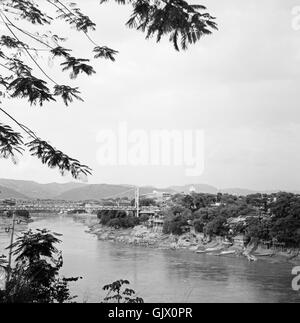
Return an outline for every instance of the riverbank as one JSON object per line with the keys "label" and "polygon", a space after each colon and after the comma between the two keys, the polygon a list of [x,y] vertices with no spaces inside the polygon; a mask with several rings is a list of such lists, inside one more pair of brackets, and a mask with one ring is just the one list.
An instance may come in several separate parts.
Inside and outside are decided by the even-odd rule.
{"label": "riverbank", "polygon": [[145,247],[149,248],[168,249],[172,250],[183,249],[193,253],[206,254],[211,256],[230,257],[245,257],[250,261],[264,260],[271,262],[289,262],[300,265],[300,254],[299,249],[295,250],[280,251],[271,249],[266,249],[259,245],[252,244],[247,246],[246,248],[239,245],[233,245],[216,239],[206,243],[200,234],[187,233],[180,236],[169,235],[153,230],[141,225],[130,229],[116,229],[101,225],[97,219],[93,220],[89,219],[87,224],[89,228],[88,233],[97,235],[99,240],[108,241],[129,245]]}

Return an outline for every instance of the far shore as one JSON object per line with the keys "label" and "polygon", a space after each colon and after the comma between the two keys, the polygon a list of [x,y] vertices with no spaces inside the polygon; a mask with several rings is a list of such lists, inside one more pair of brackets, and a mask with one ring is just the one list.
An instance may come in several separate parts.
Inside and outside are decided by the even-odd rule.
{"label": "far shore", "polygon": [[212,256],[229,257],[245,257],[250,261],[267,261],[271,263],[288,262],[300,265],[300,249],[290,249],[286,251],[281,251],[270,249],[266,249],[259,245],[255,247],[251,245],[244,247],[237,245],[225,245],[217,239],[213,239],[208,243],[203,243],[199,235],[191,233],[187,233],[180,236],[170,235],[164,234],[160,231],[156,231],[145,226],[140,225],[136,227],[128,229],[117,229],[101,225],[96,216],[79,215],[75,217],[89,227],[88,233],[96,235],[99,240],[108,241],[134,246],[149,248],[153,248],[173,250],[187,250],[185,251],[201,254],[207,254]]}

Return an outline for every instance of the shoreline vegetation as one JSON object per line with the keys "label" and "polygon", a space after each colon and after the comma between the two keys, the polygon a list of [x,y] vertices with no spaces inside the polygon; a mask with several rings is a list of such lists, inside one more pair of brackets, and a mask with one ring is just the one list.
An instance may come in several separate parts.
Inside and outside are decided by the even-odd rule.
{"label": "shoreline vegetation", "polygon": [[289,248],[285,251],[276,250],[271,248],[269,249],[264,248],[261,244],[253,242],[244,247],[234,244],[230,244],[223,240],[217,237],[208,242],[203,241],[202,234],[186,233],[181,235],[165,234],[162,232],[156,232],[149,228],[143,225],[139,225],[133,228],[119,229],[102,225],[96,217],[91,218],[81,215],[79,220],[85,223],[88,227],[87,233],[96,235],[99,240],[122,244],[132,246],[172,250],[185,250],[192,253],[205,254],[210,256],[231,257],[243,257],[251,261],[264,260],[272,263],[285,262],[300,264],[300,249]]}

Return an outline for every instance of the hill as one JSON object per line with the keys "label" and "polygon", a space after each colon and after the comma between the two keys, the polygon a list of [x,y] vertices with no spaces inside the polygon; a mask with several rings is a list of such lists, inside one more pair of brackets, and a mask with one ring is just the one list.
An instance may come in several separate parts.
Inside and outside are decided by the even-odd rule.
{"label": "hill", "polygon": [[58,195],[71,189],[73,189],[78,187],[85,186],[85,184],[77,183],[70,183],[64,184],[56,183],[42,184],[32,181],[15,180],[7,179],[0,179],[0,185],[17,192],[22,195],[26,196],[31,199],[50,199],[54,198]]}
{"label": "hill", "polygon": [[28,199],[28,197],[27,196],[20,193],[12,189],[2,186],[0,186],[0,199]]}
{"label": "hill", "polygon": [[98,184],[85,185],[87,186],[72,189],[67,191],[63,193],[56,196],[56,199],[80,201],[81,200],[99,200],[109,198],[125,197],[134,198],[134,187],[130,187],[126,185],[120,185]]}

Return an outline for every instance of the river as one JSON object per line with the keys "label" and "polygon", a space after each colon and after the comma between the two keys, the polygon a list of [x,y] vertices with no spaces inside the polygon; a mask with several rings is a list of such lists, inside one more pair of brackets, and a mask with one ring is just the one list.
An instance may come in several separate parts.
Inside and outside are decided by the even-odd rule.
{"label": "river", "polygon": [[[172,303],[185,302],[300,302],[300,292],[293,291],[291,287],[292,276],[291,272],[294,265],[289,263],[273,263],[264,261],[250,262],[243,258],[218,257],[206,255],[201,255],[186,251],[178,251],[151,249],[121,245],[111,242],[99,241],[96,236],[85,232],[87,227],[81,220],[68,216],[46,216],[36,218],[28,226],[33,229],[44,228],[63,234],[59,249],[63,250],[64,263],[62,274],[66,276],[83,276],[82,280],[72,285],[71,289],[74,294],[78,295],[77,302],[99,302],[105,295],[100,287],[104,285],[119,279],[128,279],[131,283],[131,287],[137,291],[138,296],[143,297],[146,302],[168,302]],[[8,245],[9,234],[0,231],[0,255],[6,253],[3,247]]]}

